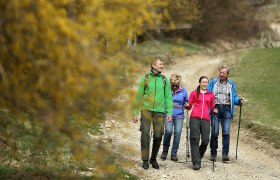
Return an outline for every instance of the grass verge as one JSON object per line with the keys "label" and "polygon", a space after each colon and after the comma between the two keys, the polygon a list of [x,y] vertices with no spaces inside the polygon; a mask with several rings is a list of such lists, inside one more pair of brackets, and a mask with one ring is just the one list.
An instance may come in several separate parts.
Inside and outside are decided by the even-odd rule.
{"label": "grass verge", "polygon": [[[202,51],[205,49],[201,46],[181,39],[167,39],[163,41],[154,40],[146,41],[140,44],[136,47],[136,53],[139,59],[144,63],[150,62],[150,59],[155,56],[168,56],[168,58],[178,57],[182,57],[188,55],[194,54]],[[166,61],[166,65],[167,64],[171,63],[171,59],[167,60]]]}
{"label": "grass verge", "polygon": [[[82,132],[81,137],[76,140],[70,138],[62,134],[58,142],[55,140],[51,134],[46,134],[40,133],[39,128],[31,128],[31,127],[27,120],[23,125],[11,117],[8,111],[0,109],[0,122],[5,122],[5,128],[9,130],[9,134],[5,136],[8,142],[12,141],[16,145],[16,149],[8,145],[12,143],[5,143],[0,140],[0,179],[69,179],[136,179],[136,177],[118,165],[116,159],[116,155],[111,153],[109,143],[106,144],[98,139],[91,139],[87,134],[88,131],[93,135],[99,135],[103,133],[99,123],[86,122],[76,121],[72,119],[74,125]],[[4,132],[2,125],[0,128],[0,132]]]}
{"label": "grass verge", "polygon": [[232,70],[231,77],[235,80],[239,96],[244,97],[247,101],[244,105],[242,111],[242,119],[245,126],[255,132],[258,139],[262,139],[274,145],[278,150],[280,147],[280,115],[279,96],[280,82],[279,73],[280,63],[279,59],[280,55],[280,48],[271,48],[269,49],[253,49],[248,51],[244,51],[237,54],[236,62],[232,66]]}

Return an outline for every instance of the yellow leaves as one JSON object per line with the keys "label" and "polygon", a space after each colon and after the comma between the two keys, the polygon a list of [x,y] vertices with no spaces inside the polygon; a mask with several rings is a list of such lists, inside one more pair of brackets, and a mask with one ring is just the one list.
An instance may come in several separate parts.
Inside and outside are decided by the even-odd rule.
{"label": "yellow leaves", "polygon": [[106,172],[110,174],[112,174],[116,172],[117,168],[115,164],[110,164],[106,166]]}
{"label": "yellow leaves", "polygon": [[177,0],[170,3],[170,4],[168,8],[171,19],[172,20],[176,23],[182,24],[187,23],[191,23],[199,20],[200,19],[199,2],[195,0]]}
{"label": "yellow leaves", "polygon": [[[135,76],[134,72],[142,67],[135,63],[126,48],[127,39],[160,25],[164,21],[169,20],[168,0],[113,0],[55,0],[51,1],[43,0],[7,0],[0,2],[0,15],[1,19],[0,26],[0,104],[9,110],[18,119],[28,122],[28,129],[34,129],[34,134],[45,132],[44,136],[54,141],[55,147],[62,147],[66,136],[71,143],[70,147],[76,158],[84,158],[83,150],[92,150],[87,145],[85,149],[81,149],[83,130],[79,128],[85,122],[95,123],[104,120],[104,114],[113,110],[122,109],[121,103],[127,105],[125,98],[129,100],[133,92],[127,92],[127,88]],[[105,172],[114,174],[117,167],[109,163],[101,145],[95,155],[96,166]],[[173,18],[189,18],[188,13],[184,11],[187,6],[183,8],[177,5],[173,12],[180,11],[185,13]],[[37,141],[33,143],[40,143],[42,139],[34,135]],[[29,115],[33,118],[27,119],[25,114]],[[175,51],[182,51],[180,48]]]}
{"label": "yellow leaves", "polygon": [[23,18],[22,16],[22,20],[26,22],[24,23],[28,23],[26,24],[32,27],[28,27],[34,29],[36,27],[36,23],[37,21],[34,15],[35,14],[30,13],[27,13]]}
{"label": "yellow leaves", "polygon": [[184,57],[186,53],[186,52],[185,48],[181,47],[175,47],[171,49],[172,54],[176,54],[182,57]]}
{"label": "yellow leaves", "polygon": [[[0,53],[1,64],[0,69],[0,103],[13,112],[21,120],[22,111],[32,115],[31,125],[47,131],[60,141],[62,133],[73,139],[73,144],[80,138],[81,133],[76,125],[84,121],[98,122],[103,120],[105,114],[119,104],[117,98],[121,90],[129,86],[137,66],[126,51],[126,43],[128,38],[132,38],[135,34],[140,34],[148,27],[153,27],[159,24],[164,16],[168,15],[165,9],[167,5],[167,0],[160,1],[152,0],[145,1],[141,0],[119,0],[115,1],[103,0],[83,0],[75,1],[69,0],[39,1],[27,0],[19,1],[12,0],[0,3],[0,13],[2,20],[0,26]],[[115,171],[115,166],[108,166],[107,171],[111,172]],[[97,162],[105,161],[100,154],[97,158]],[[78,144],[73,145],[72,149],[78,148]]]}
{"label": "yellow leaves", "polygon": [[97,33],[103,34],[109,41],[111,45],[111,42],[115,46],[120,43],[124,44],[128,37],[132,37],[134,33],[140,34],[145,24],[146,25],[151,26],[158,23],[156,21],[160,18],[160,14],[156,13],[153,8],[149,3],[137,0],[138,1],[126,1],[120,0],[118,1],[105,1],[103,8],[100,8],[100,10],[96,11],[96,19],[94,20],[98,26],[97,27]]}

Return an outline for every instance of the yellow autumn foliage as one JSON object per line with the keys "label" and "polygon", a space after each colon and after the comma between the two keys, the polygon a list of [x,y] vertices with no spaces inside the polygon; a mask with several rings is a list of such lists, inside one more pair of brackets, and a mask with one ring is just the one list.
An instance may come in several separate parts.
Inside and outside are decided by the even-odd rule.
{"label": "yellow autumn foliage", "polygon": [[[133,67],[133,62],[129,56],[125,56],[126,59],[120,59],[118,53],[126,53],[123,49],[126,45],[127,39],[135,34],[141,33],[144,25],[152,25],[159,21],[161,15],[150,10],[155,2],[150,0],[148,4],[140,0],[117,1],[85,0],[62,0],[50,1],[40,0],[36,1],[28,0],[19,1],[13,0],[5,0],[0,2],[1,27],[0,40],[1,49],[0,78],[1,97],[0,102],[1,108],[7,108],[13,116],[20,119],[23,114],[31,114],[37,126],[45,128],[50,131],[67,132],[67,115],[78,114],[83,118],[93,121],[101,121],[101,114],[106,112],[111,107],[106,107],[124,86],[123,79],[127,79]],[[80,113],[82,108],[89,108],[86,114]]]}
{"label": "yellow autumn foliage", "polygon": [[201,17],[201,13],[199,7],[199,1],[195,0],[174,0],[176,1],[169,0],[169,6],[168,6],[166,14],[168,14],[168,16],[172,23],[179,24],[191,24],[199,21]]}
{"label": "yellow autumn foliage", "polygon": [[[37,138],[35,144],[43,145],[41,138],[45,138],[56,146],[63,144],[63,138],[67,137],[75,142],[83,136],[77,124],[87,122],[97,123],[103,121],[105,113],[114,111],[117,106],[115,99],[119,94],[121,90],[126,88],[131,82],[131,78],[137,68],[126,47],[127,39],[141,34],[148,29],[154,29],[163,22],[171,21],[168,13],[169,1],[165,0],[60,0],[48,1],[44,0],[0,0],[0,111],[9,114],[16,123],[35,132],[33,137]],[[14,138],[7,125],[1,125],[0,140],[2,141]],[[76,144],[71,145],[74,152],[80,153]],[[0,123],[5,124],[6,120],[1,117]],[[111,166],[110,171],[115,170]],[[8,140],[6,144],[11,145]],[[190,7],[194,7],[193,2]]]}

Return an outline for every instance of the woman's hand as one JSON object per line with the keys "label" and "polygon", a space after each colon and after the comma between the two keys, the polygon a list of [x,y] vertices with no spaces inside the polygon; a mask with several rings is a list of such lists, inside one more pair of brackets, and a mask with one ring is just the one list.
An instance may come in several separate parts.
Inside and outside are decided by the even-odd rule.
{"label": "woman's hand", "polygon": [[185,109],[188,109],[189,105],[189,102],[186,102],[185,105]]}
{"label": "woman's hand", "polygon": [[216,108],[214,108],[213,111],[214,114],[217,114],[218,113],[218,109]]}

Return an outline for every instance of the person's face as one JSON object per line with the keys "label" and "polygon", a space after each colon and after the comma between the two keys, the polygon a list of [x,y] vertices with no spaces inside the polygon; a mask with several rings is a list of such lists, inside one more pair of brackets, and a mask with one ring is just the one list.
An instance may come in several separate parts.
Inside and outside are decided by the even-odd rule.
{"label": "person's face", "polygon": [[177,91],[175,90],[179,89],[179,85],[173,84],[172,83],[171,87],[173,91]]}
{"label": "person's face", "polygon": [[161,73],[163,69],[164,66],[162,61],[158,60],[157,60],[152,66],[157,73]]}
{"label": "person's face", "polygon": [[219,76],[221,80],[222,81],[226,80],[228,75],[227,69],[221,69],[219,72]]}
{"label": "person's face", "polygon": [[208,79],[207,78],[203,78],[200,83],[200,87],[202,90],[206,90],[208,85]]}

